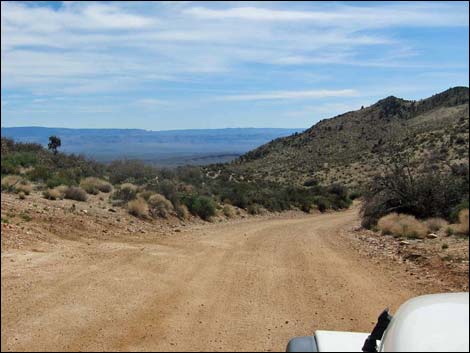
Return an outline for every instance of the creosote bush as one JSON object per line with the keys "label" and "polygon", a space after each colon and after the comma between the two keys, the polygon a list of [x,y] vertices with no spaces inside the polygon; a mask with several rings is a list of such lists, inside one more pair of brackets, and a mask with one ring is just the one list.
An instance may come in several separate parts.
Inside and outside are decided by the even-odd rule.
{"label": "creosote bush", "polygon": [[214,201],[211,197],[195,195],[191,195],[183,198],[183,202],[188,208],[191,213],[205,220],[210,220],[216,213],[216,206]]}

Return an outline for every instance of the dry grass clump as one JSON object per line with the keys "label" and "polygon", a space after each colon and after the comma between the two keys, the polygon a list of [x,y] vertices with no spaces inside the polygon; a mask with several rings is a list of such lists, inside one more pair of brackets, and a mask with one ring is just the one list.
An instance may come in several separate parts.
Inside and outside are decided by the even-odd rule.
{"label": "dry grass clump", "polygon": [[459,216],[459,223],[450,225],[448,231],[448,235],[456,234],[465,235],[469,235],[469,209],[465,209],[460,211]]}
{"label": "dry grass clump", "polygon": [[140,197],[147,201],[148,201],[151,196],[155,194],[155,192],[147,190],[143,191],[138,194],[138,197]]}
{"label": "dry grass clump", "polygon": [[223,210],[224,215],[228,218],[232,218],[235,217],[236,213],[234,207],[230,205],[224,205]]}
{"label": "dry grass clump", "polygon": [[44,190],[43,193],[44,198],[51,200],[54,200],[61,199],[64,197],[65,193],[61,193],[57,186],[56,188]]}
{"label": "dry grass clump", "polygon": [[65,197],[65,193],[68,188],[68,186],[64,185],[60,185],[56,187],[53,189],[57,191],[62,195],[59,197],[63,198]]}
{"label": "dry grass clump", "polygon": [[21,192],[25,194],[25,195],[29,195],[31,193],[32,189],[32,185],[28,182],[24,180],[22,180],[22,181],[13,188],[15,188],[15,192],[17,193]]}
{"label": "dry grass clump", "polygon": [[128,202],[137,198],[138,187],[135,185],[131,183],[124,183],[117,187],[117,188],[113,194],[112,197],[113,199],[120,200],[126,202]]}
{"label": "dry grass clump", "polygon": [[150,196],[148,200],[148,203],[151,215],[154,217],[160,217],[167,218],[174,209],[174,208],[171,202],[162,195],[160,194],[155,194],[151,196]]}
{"label": "dry grass clump", "polygon": [[441,218],[436,217],[434,218],[430,218],[425,221],[425,223],[429,229],[430,230],[434,232],[436,232],[448,226],[448,222],[445,220]]}
{"label": "dry grass clump", "polygon": [[416,219],[414,216],[394,213],[393,213],[383,217],[379,220],[377,227],[381,230],[383,234],[391,234],[398,237],[417,238],[423,238],[427,235],[428,231],[428,227],[423,223]]}
{"label": "dry grass clump", "polygon": [[112,189],[112,185],[108,182],[104,180],[94,177],[87,177],[80,182],[80,187],[86,191],[89,194],[95,195],[99,193],[100,191],[105,193],[109,193]]}
{"label": "dry grass clump", "polygon": [[10,175],[3,177],[1,180],[1,190],[3,191],[14,192],[19,184],[23,179],[21,176],[15,175]]}
{"label": "dry grass clump", "polygon": [[9,175],[2,178],[1,183],[1,187],[2,191],[13,192],[18,193],[22,192],[25,195],[29,195],[32,191],[32,187],[31,183],[26,180],[22,177],[17,175]]}
{"label": "dry grass clump", "polygon": [[127,207],[128,207],[128,211],[130,214],[140,218],[146,218],[149,212],[149,208],[147,203],[144,199],[140,198],[138,198],[128,202]]}
{"label": "dry grass clump", "polygon": [[185,220],[189,218],[190,214],[190,213],[186,205],[182,204],[175,206],[175,210],[177,217],[181,219],[181,220]]}
{"label": "dry grass clump", "polygon": [[71,186],[66,189],[64,195],[65,198],[77,201],[86,201],[87,199],[87,195],[86,191],[79,187],[77,187]]}

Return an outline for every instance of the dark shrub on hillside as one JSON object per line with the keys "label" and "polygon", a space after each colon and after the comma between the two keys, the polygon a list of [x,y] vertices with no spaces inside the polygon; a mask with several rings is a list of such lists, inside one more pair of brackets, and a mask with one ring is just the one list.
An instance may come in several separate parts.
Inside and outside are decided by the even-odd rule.
{"label": "dark shrub on hillside", "polygon": [[109,179],[112,184],[117,184],[125,182],[130,182],[134,183],[141,184],[151,179],[155,179],[157,175],[157,170],[154,168],[145,164],[143,161],[135,160],[119,160],[111,162],[108,167]]}
{"label": "dark shrub on hillside", "polygon": [[315,199],[315,204],[317,205],[318,209],[320,212],[324,212],[327,210],[332,208],[332,206],[330,200],[325,197],[321,196]]}
{"label": "dark shrub on hillside", "polygon": [[180,203],[179,199],[180,199],[178,192],[177,187],[174,182],[173,182],[169,180],[164,180],[156,184],[152,184],[152,187],[149,189],[162,195],[167,199],[171,201],[171,203],[175,206],[179,204]]}
{"label": "dark shrub on hillside", "polygon": [[112,199],[117,200],[123,202],[128,202],[137,198],[137,195],[138,189],[136,185],[129,183],[125,183],[123,184],[118,186],[111,196]]}
{"label": "dark shrub on hillside", "polygon": [[68,187],[65,191],[65,198],[68,199],[79,201],[86,201],[87,199],[87,194],[84,190],[79,187],[77,187],[71,186],[73,187]]}
{"label": "dark shrub on hillside", "polygon": [[188,208],[190,212],[194,215],[196,215],[205,220],[209,220],[213,216],[216,214],[216,206],[214,201],[212,198],[205,196],[193,195],[183,197],[183,202]]}
{"label": "dark shrub on hillside", "polygon": [[453,208],[450,217],[450,221],[454,223],[457,223],[459,220],[459,216],[461,212],[462,211],[470,208],[469,205],[469,201],[468,199],[463,201],[462,202]]}
{"label": "dark shrub on hillside", "polygon": [[306,180],[303,185],[307,187],[310,187],[319,185],[319,183],[317,179],[313,178]]}
{"label": "dark shrub on hillside", "polygon": [[417,170],[412,169],[410,160],[405,157],[397,156],[387,164],[384,174],[375,177],[364,196],[364,203],[362,208],[363,226],[368,227],[375,225],[380,218],[390,213],[395,212],[413,215],[419,218],[441,217],[445,219],[450,220],[454,208],[468,198],[469,190],[469,176],[468,165],[441,170],[428,165],[425,169]]}

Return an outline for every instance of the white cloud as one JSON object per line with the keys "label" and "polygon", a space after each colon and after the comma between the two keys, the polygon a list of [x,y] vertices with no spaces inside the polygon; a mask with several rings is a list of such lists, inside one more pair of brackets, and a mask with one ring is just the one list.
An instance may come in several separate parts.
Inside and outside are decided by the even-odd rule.
{"label": "white cloud", "polygon": [[232,101],[247,101],[270,100],[280,100],[303,99],[315,99],[331,97],[353,97],[358,95],[358,92],[352,89],[343,89],[341,90],[315,90],[293,91],[279,91],[250,94],[229,95],[217,98],[217,100]]}
{"label": "white cloud", "polygon": [[338,6],[329,11],[313,11],[309,10],[299,11],[294,11],[254,7],[235,7],[227,9],[213,9],[202,7],[195,7],[185,10],[186,13],[199,18],[217,20],[225,20],[229,19],[259,21],[279,21],[284,22],[307,21],[324,26],[339,26],[344,27],[359,26],[363,28],[392,26],[396,25],[407,26],[468,26],[468,13],[463,13],[457,8],[443,4],[404,4],[398,3],[381,6]]}
{"label": "white cloud", "polygon": [[[370,31],[371,28],[394,26],[468,26],[468,14],[459,7],[443,4],[423,4],[403,3],[374,6],[320,5],[308,4],[309,9],[285,10],[286,4],[261,4],[254,6],[237,6],[232,3],[200,6],[192,3],[153,2],[147,3],[134,2],[112,3],[65,2],[60,9],[17,2],[1,2],[1,60],[2,86],[37,93],[67,95],[127,91],[167,80],[183,82],[209,77],[240,78],[251,79],[244,69],[250,65],[263,65],[283,70],[288,66],[302,65],[309,68],[315,65],[335,64],[343,65],[400,67],[406,65],[421,65],[418,61],[406,62],[417,56],[408,43],[404,43],[383,31]],[[377,55],[373,58],[358,57],[359,52],[368,47],[377,48]]]}

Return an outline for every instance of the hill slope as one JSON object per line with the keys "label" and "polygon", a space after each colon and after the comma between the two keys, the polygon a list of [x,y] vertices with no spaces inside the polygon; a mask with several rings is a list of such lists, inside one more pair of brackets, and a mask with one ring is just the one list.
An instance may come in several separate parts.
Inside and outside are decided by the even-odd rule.
{"label": "hill slope", "polygon": [[338,182],[354,187],[362,184],[374,174],[382,156],[388,151],[410,151],[419,160],[423,161],[431,155],[440,156],[444,162],[468,162],[469,130],[469,89],[465,87],[456,87],[420,101],[409,101],[391,96],[381,100],[369,107],[364,108],[321,121],[304,132],[276,139],[242,156],[230,164],[228,168],[234,175],[244,179],[256,179],[260,178],[285,183],[302,184],[312,178],[326,184]]}

